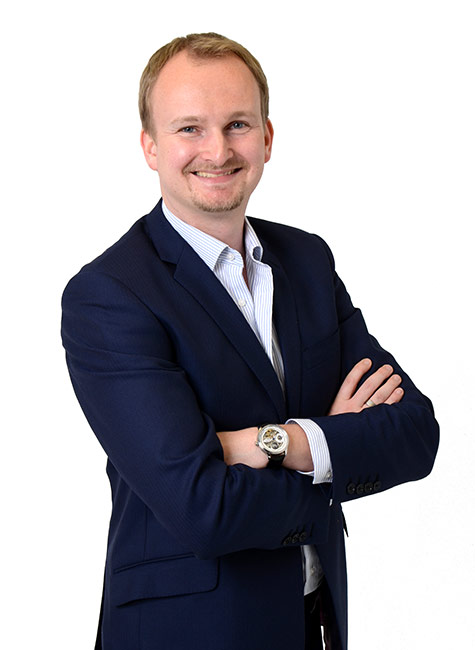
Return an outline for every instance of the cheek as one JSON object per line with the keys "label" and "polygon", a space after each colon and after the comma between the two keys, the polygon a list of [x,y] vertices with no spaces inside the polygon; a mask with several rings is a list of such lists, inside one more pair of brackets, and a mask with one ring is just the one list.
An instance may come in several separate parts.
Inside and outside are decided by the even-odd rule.
{"label": "cheek", "polygon": [[250,151],[244,156],[251,168],[253,176],[259,179],[262,174],[264,168],[265,160],[265,153],[262,149]]}
{"label": "cheek", "polygon": [[263,141],[261,137],[252,142],[249,142],[245,150],[241,152],[244,156],[254,167],[258,168],[262,168],[267,159],[266,154],[266,149]]}
{"label": "cheek", "polygon": [[174,144],[172,146],[165,144],[159,148],[158,165],[159,163],[159,174],[161,169],[163,174],[175,174],[180,173],[187,164],[192,161],[195,156],[195,151],[187,142],[182,144]]}

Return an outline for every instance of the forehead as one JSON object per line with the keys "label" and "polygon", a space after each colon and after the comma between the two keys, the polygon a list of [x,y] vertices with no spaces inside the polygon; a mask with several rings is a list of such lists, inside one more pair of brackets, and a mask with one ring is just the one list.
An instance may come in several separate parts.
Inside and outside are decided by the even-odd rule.
{"label": "forehead", "polygon": [[185,50],[170,59],[160,72],[151,93],[150,99],[154,117],[175,117],[177,113],[192,114],[202,111],[213,113],[220,109],[231,109],[235,111],[260,111],[260,96],[258,84],[250,70],[240,58],[232,54],[219,58],[198,58],[190,56]]}

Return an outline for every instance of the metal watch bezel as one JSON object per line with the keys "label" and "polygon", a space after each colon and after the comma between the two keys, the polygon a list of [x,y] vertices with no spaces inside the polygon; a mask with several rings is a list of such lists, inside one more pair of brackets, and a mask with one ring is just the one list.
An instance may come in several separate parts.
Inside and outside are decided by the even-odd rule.
{"label": "metal watch bezel", "polygon": [[[280,426],[273,424],[267,424],[259,427],[256,444],[267,456],[269,460],[274,458],[285,457],[288,449],[289,441],[288,433]],[[278,447],[270,446],[266,440],[266,436],[270,431],[274,431],[281,439]]]}

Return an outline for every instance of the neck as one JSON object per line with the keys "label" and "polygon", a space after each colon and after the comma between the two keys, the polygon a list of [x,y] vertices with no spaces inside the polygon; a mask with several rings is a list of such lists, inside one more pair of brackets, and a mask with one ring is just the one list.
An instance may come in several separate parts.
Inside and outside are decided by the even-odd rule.
{"label": "neck", "polygon": [[245,209],[240,206],[239,213],[237,210],[223,213],[208,213],[197,211],[190,214],[185,214],[181,211],[176,209],[165,200],[166,207],[177,217],[186,223],[221,241],[240,253],[245,260],[244,249],[244,231]]}
{"label": "neck", "polygon": [[200,221],[197,223],[188,223],[226,244],[231,248],[239,252],[244,257],[244,218],[239,222],[232,224],[223,220],[223,221],[216,223],[215,221],[207,222]]}

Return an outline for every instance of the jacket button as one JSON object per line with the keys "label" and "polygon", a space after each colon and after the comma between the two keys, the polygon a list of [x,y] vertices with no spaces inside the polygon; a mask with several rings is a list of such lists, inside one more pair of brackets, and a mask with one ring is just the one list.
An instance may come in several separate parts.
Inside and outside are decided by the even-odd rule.
{"label": "jacket button", "polygon": [[375,481],[373,485],[373,488],[375,492],[380,490],[382,486],[381,481]]}
{"label": "jacket button", "polygon": [[292,542],[292,538],[289,536],[285,538],[282,543],[283,546],[287,546],[291,544]]}
{"label": "jacket button", "polygon": [[366,495],[367,494],[372,493],[374,489],[374,487],[373,483],[369,482],[367,482],[364,487]]}
{"label": "jacket button", "polygon": [[348,495],[352,495],[355,493],[356,489],[356,485],[353,483],[349,483],[347,486],[346,490]]}
{"label": "jacket button", "polygon": [[360,483],[360,484],[357,485],[356,490],[357,495],[358,495],[362,496],[360,495],[364,494],[364,485]]}
{"label": "jacket button", "polygon": [[300,535],[299,534],[295,534],[292,538],[292,540],[291,540],[293,544],[295,544],[299,542]]}
{"label": "jacket button", "polygon": [[299,536],[299,541],[301,542],[305,542],[307,538],[307,533],[305,532],[301,532]]}

